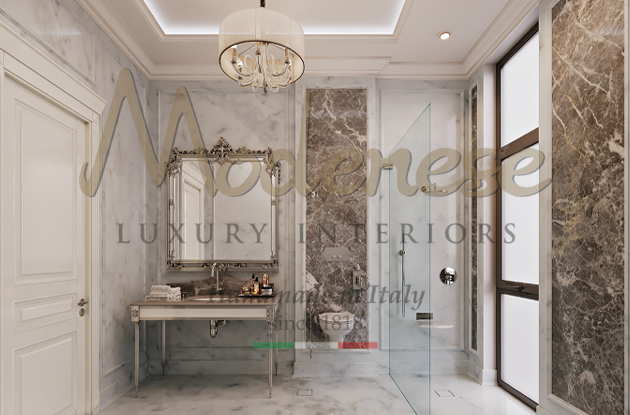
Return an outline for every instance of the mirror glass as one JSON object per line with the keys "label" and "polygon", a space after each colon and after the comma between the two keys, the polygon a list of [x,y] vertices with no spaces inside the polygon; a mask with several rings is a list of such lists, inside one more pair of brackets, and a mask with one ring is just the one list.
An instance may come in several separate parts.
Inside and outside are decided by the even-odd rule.
{"label": "mirror glass", "polygon": [[254,152],[242,149],[212,154],[214,150],[204,151],[208,154],[186,153],[175,150],[169,166],[168,228],[168,259],[167,266],[171,269],[204,269],[215,263],[228,268],[237,268],[273,270],[277,268],[277,213],[276,198],[272,191],[278,184],[279,164],[274,164],[271,158],[271,150]]}

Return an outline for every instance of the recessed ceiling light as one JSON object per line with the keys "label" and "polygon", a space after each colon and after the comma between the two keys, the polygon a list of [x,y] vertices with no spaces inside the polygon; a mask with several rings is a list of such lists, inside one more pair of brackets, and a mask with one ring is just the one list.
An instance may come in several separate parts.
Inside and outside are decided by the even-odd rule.
{"label": "recessed ceiling light", "polygon": [[440,39],[445,40],[449,39],[451,35],[451,32],[446,31],[439,34]]}

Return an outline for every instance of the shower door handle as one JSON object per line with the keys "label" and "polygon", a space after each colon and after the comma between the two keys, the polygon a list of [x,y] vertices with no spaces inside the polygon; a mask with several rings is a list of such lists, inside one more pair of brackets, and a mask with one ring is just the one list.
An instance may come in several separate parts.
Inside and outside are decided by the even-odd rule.
{"label": "shower door handle", "polygon": [[[405,270],[404,266],[405,254],[405,250],[404,235],[403,233],[402,244],[402,248],[399,252],[399,254],[402,258],[401,274],[402,278],[401,297],[404,292],[405,282]],[[405,317],[405,302],[403,297],[401,302],[402,310],[402,316]]]}

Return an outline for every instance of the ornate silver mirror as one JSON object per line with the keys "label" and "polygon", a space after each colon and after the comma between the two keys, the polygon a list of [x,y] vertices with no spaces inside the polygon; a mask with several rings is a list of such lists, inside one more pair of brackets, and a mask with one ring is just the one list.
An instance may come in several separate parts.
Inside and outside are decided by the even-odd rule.
{"label": "ornate silver mirror", "polygon": [[175,149],[167,168],[168,179],[167,216],[168,227],[167,238],[167,269],[192,271],[209,269],[215,264],[222,269],[278,270],[278,215],[276,190],[280,179],[279,163],[274,162],[271,149],[255,151],[242,147],[235,150],[222,138],[211,150],[182,151]]}

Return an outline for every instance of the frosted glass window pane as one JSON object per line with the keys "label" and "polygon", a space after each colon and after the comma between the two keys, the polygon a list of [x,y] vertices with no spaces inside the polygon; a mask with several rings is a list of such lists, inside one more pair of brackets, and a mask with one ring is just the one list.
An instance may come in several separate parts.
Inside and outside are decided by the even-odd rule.
{"label": "frosted glass window pane", "polygon": [[[539,193],[523,197],[513,196],[502,189],[502,262],[502,281],[522,282],[532,284],[539,284]],[[540,183],[538,170],[533,173],[521,176],[515,176],[514,182],[520,186],[527,187],[534,186]],[[522,160],[515,168],[519,169],[530,164],[533,159],[529,157]],[[519,159],[523,157],[522,151],[504,160],[502,166],[508,160],[515,158]],[[535,144],[529,148],[539,149],[539,145]]]}
{"label": "frosted glass window pane", "polygon": [[539,37],[537,33],[501,68],[501,146],[504,146],[533,130],[539,127]]}
{"label": "frosted glass window pane", "polygon": [[519,391],[534,401],[539,403],[539,301],[506,295],[501,295],[501,380]]}

